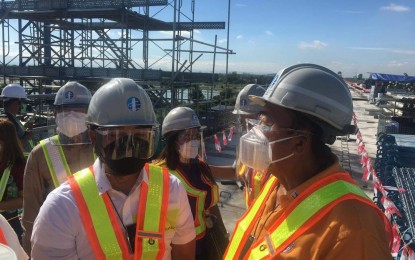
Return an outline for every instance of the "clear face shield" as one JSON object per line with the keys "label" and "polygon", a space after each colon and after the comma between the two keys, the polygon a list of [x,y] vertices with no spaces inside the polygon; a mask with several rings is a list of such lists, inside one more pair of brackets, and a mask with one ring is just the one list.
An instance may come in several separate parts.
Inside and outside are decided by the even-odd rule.
{"label": "clear face shield", "polygon": [[103,157],[104,161],[113,160],[118,160],[128,158],[132,158],[144,160],[148,160],[154,155],[157,144],[159,132],[159,128],[157,126],[149,127],[126,126],[124,127],[99,127],[94,130],[97,134],[95,148],[98,155]]}
{"label": "clear face shield", "polygon": [[204,148],[203,133],[203,129],[206,127],[203,127],[199,128],[192,128],[183,130],[178,136],[179,151],[180,157],[180,158],[184,160],[188,160],[196,158],[198,155],[204,158]]}
{"label": "clear face shield", "polygon": [[56,130],[59,138],[52,137],[51,140],[52,144],[57,145],[70,145],[91,144],[90,138],[88,134],[86,122],[87,114],[87,106],[71,107],[60,106],[56,106],[55,111],[55,121],[57,128]]}

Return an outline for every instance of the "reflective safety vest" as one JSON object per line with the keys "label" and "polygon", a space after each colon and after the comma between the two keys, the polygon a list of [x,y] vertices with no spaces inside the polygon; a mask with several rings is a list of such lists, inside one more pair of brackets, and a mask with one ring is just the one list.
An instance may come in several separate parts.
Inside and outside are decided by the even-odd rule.
{"label": "reflective safety vest", "polygon": [[[59,140],[58,135],[40,141],[40,145],[43,151],[53,183],[54,183],[55,188],[67,180],[67,177],[72,174],[68,164],[66,160],[64,152],[60,144]],[[53,139],[53,141],[56,145],[51,143],[50,139]]]}
{"label": "reflective safety vest", "polygon": [[259,198],[255,201],[253,205],[243,217],[239,220],[231,241],[226,251],[224,259],[238,259],[243,257],[245,259],[266,259],[277,256],[286,248],[303,234],[311,228],[337,205],[343,201],[352,199],[357,200],[374,208],[380,217],[385,218],[385,215],[381,211],[366,195],[355,183],[348,173],[337,173],[326,177],[309,187],[296,198],[270,228],[266,236],[250,245],[248,240],[252,238],[251,234],[253,230],[253,226],[258,222],[267,198],[271,193],[277,183],[275,179],[271,178],[267,183]]}
{"label": "reflective safety vest", "polygon": [[[196,216],[194,216],[194,221],[196,233],[196,241],[204,236],[206,229],[206,225],[204,215],[204,204],[206,196],[206,191],[200,190],[191,185],[188,181],[179,170],[174,171],[169,169],[169,172],[177,177],[181,182],[185,188],[188,195],[192,197],[196,197],[196,211],[195,209]],[[202,176],[204,182],[210,186],[212,190],[212,196],[211,205],[207,208],[209,208],[217,204],[219,200],[219,189],[217,184],[209,184],[209,181]]]}
{"label": "reflective safety vest", "polygon": [[11,167],[13,166],[8,166],[4,171],[0,180],[0,201],[2,201],[4,195],[8,182],[11,171]]}
{"label": "reflective safety vest", "polygon": [[[121,259],[125,260],[130,259],[130,252],[126,236],[117,217],[117,213],[112,205],[109,195],[105,193],[100,196],[95,180],[92,166],[76,173],[68,178],[68,181],[78,206],[83,224],[92,248],[95,255],[96,259]],[[170,186],[170,177],[167,169],[146,163],[145,167],[148,178],[148,184],[142,181],[137,214],[137,224],[135,238],[134,259],[162,259],[165,252],[165,226],[167,221]]]}
{"label": "reflective safety vest", "polygon": [[7,240],[5,237],[4,233],[0,227],[0,244],[7,245],[8,245]]}
{"label": "reflective safety vest", "polygon": [[239,176],[244,180],[245,186],[245,200],[247,207],[248,208],[259,195],[267,180],[269,173],[268,175],[266,171],[261,171],[252,169],[241,163],[240,162],[240,167],[238,173]]}

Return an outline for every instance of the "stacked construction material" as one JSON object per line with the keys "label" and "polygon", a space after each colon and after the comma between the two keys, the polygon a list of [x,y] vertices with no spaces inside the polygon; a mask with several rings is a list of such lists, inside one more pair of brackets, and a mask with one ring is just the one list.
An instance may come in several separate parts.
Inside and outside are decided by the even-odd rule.
{"label": "stacked construction material", "polygon": [[410,144],[401,141],[397,143],[396,138],[400,138],[399,134],[397,136],[380,133],[378,137],[377,146],[378,148],[375,163],[376,176],[380,183],[376,189],[380,192],[375,192],[375,201],[390,219],[393,226],[399,237],[398,245],[399,247],[399,255],[402,255],[410,250],[415,250],[415,242],[413,238],[415,232],[415,147],[401,145]]}

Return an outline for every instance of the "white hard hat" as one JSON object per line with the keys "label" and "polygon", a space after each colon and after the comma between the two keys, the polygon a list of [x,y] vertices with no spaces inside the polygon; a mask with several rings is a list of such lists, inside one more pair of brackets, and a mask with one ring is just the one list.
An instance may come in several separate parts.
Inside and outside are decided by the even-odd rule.
{"label": "white hard hat", "polygon": [[166,116],[163,121],[162,128],[162,136],[164,136],[168,133],[174,131],[184,130],[190,128],[201,127],[199,120],[194,110],[190,108],[186,107],[176,107],[169,112]]}
{"label": "white hard hat", "polygon": [[356,129],[351,123],[353,112],[353,106],[351,94],[345,82],[334,72],[324,67],[313,64],[299,64],[280,70],[273,80],[265,93],[262,97],[250,96],[250,99],[263,106],[267,102],[303,113],[310,116],[311,120],[321,127],[323,134],[323,141],[327,143],[333,143],[336,136],[351,134],[355,133]]}
{"label": "white hard hat", "polygon": [[19,99],[28,100],[27,97],[25,90],[21,85],[17,84],[8,84],[8,85],[4,87],[2,91],[1,96],[4,101],[6,101],[10,99]]}
{"label": "white hard hat", "polygon": [[259,112],[264,109],[259,105],[248,98],[249,95],[262,96],[265,92],[265,88],[259,85],[255,84],[248,84],[239,92],[235,103],[234,109],[232,113],[235,114],[251,115],[255,115],[259,113]]}
{"label": "white hard hat", "polygon": [[92,96],[91,93],[86,87],[79,83],[75,81],[70,81],[60,88],[56,94],[54,104],[56,106],[88,106]]}
{"label": "white hard hat", "polygon": [[125,78],[114,78],[99,88],[93,96],[90,102],[87,115],[87,124],[110,127],[113,126],[131,126],[135,125],[144,126],[158,126],[158,124],[151,100],[145,90],[131,79]]}

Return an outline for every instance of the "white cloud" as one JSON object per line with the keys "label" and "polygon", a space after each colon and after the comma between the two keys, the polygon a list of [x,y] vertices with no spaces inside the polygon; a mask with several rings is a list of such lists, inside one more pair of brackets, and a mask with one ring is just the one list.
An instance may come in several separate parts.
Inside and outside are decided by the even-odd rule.
{"label": "white cloud", "polygon": [[327,45],[327,44],[318,40],[315,40],[311,42],[300,42],[298,46],[298,48],[303,49],[322,49],[328,46]]}
{"label": "white cloud", "polygon": [[244,38],[243,35],[237,35],[236,38],[238,40],[240,40]]}
{"label": "white cloud", "polygon": [[359,50],[376,51],[390,52],[394,53],[410,55],[415,55],[415,50],[394,49],[390,48],[378,47],[350,47],[350,49]]}
{"label": "white cloud", "polygon": [[409,63],[407,62],[401,62],[394,60],[392,61],[390,61],[388,65],[388,67],[402,67],[407,65]]}
{"label": "white cloud", "polygon": [[269,36],[273,36],[274,35],[273,32],[272,32],[268,30],[264,32],[266,33],[265,34]]}
{"label": "white cloud", "polygon": [[399,5],[393,4],[395,3],[390,3],[389,6],[383,6],[379,9],[383,10],[397,12],[405,12],[410,11],[410,8],[405,6]]}
{"label": "white cloud", "polygon": [[221,43],[226,43],[227,41],[227,39],[225,38],[221,38],[223,39],[219,39],[218,42],[218,43],[223,44]]}
{"label": "white cloud", "polygon": [[415,55],[415,50],[404,50],[398,49],[394,49],[390,51],[392,51],[392,52],[401,54],[414,55]]}

